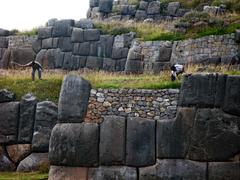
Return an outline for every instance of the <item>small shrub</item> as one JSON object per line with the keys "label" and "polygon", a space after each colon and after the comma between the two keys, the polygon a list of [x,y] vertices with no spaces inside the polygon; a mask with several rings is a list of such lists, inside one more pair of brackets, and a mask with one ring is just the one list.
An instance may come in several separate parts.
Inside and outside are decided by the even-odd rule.
{"label": "small shrub", "polygon": [[140,2],[140,0],[128,0],[128,4],[131,5],[137,5],[138,6]]}
{"label": "small shrub", "polygon": [[16,35],[21,35],[32,36],[36,36],[38,33],[38,28],[34,28],[31,30],[22,31],[18,31],[17,30]]}

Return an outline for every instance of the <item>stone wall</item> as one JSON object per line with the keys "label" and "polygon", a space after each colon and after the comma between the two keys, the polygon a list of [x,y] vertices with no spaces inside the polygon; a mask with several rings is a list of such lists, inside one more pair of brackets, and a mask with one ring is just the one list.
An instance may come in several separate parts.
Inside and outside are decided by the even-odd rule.
{"label": "stone wall", "polygon": [[155,90],[148,90],[126,89],[99,89],[95,90],[91,90],[88,108],[88,112],[84,122],[102,122],[105,116],[113,115],[117,116],[126,117],[136,117],[147,118],[156,120],[165,119],[172,119],[175,117],[176,113],[179,90],[177,89]]}
{"label": "stone wall", "polygon": [[9,36],[8,37],[9,33],[2,34],[2,36],[0,32],[0,68],[5,68],[12,67],[14,66],[10,63],[13,62],[15,62],[21,64],[25,64],[35,59],[36,52],[34,51],[32,47],[36,40],[36,37],[22,36]]}
{"label": "stone wall", "polygon": [[152,1],[146,0],[137,1],[134,3],[128,2],[128,0],[90,0],[90,7],[87,16],[92,19],[105,20],[127,20],[134,19],[132,20],[142,21],[146,19],[150,19],[155,21],[167,20],[171,20],[176,18],[177,17],[182,17],[188,10],[184,9],[179,2],[163,3],[158,0],[150,0]]}
{"label": "stone wall", "polygon": [[[239,110],[240,104],[239,92],[240,84],[240,77],[214,74],[199,74],[195,75],[186,75],[181,88],[179,104],[175,119],[162,119],[158,121],[151,119],[137,117],[105,116],[104,121],[100,124],[83,122],[88,104],[88,97],[90,94],[91,85],[83,79],[77,76],[66,76],[63,83],[60,96],[59,107],[59,122],[53,129],[50,140],[49,151],[50,164],[49,179],[76,179],[80,177],[84,179],[182,179],[190,180],[195,179],[240,179],[240,161],[239,157],[240,149],[239,145],[240,137],[239,131],[240,127],[240,114]],[[72,101],[65,101],[70,98]]]}
{"label": "stone wall", "polygon": [[217,64],[221,63],[225,64],[230,62],[232,58],[238,55],[240,51],[240,44],[237,43],[235,38],[235,34],[225,34],[227,35],[215,36],[209,36],[197,39],[193,39],[182,41],[180,41],[174,42],[173,47],[173,52],[171,57],[171,61],[172,63],[176,63],[176,62],[185,64],[187,63],[191,63],[195,64],[196,63]]}
{"label": "stone wall", "polygon": [[36,61],[39,61],[45,67],[52,68],[60,68],[68,70],[77,70],[81,68],[86,68],[98,70],[115,71],[124,71],[125,64],[129,49],[132,41],[134,37],[134,33],[131,33],[117,36],[107,35],[103,35],[99,29],[93,29],[93,25],[91,20],[84,19],[79,21],[67,20],[56,20],[48,22],[48,27],[40,28],[38,32],[38,39],[36,45],[33,49],[37,49],[38,53],[36,57]]}
{"label": "stone wall", "polygon": [[0,93],[0,159],[0,171],[13,171],[17,169],[17,171],[30,171],[42,169],[43,170],[49,167],[48,153],[48,149],[50,136],[52,129],[57,122],[57,107],[54,103],[49,101],[37,102],[37,98],[29,94],[25,95],[20,102],[16,102],[14,94],[6,90],[1,90]]}

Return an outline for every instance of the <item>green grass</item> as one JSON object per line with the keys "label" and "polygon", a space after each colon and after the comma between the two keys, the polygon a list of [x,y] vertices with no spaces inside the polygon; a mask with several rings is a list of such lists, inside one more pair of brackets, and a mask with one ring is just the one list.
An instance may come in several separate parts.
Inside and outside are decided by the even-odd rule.
{"label": "green grass", "polygon": [[[21,71],[13,70],[10,70],[0,73],[0,89],[7,89],[15,93],[17,100],[20,100],[23,95],[30,92],[34,94],[40,101],[49,100],[57,103],[58,101],[62,80],[66,72],[64,71],[59,72],[55,71],[45,71],[43,74],[43,80],[32,81],[30,78],[31,71],[27,70]],[[93,88],[114,89],[124,88],[129,89],[157,89],[176,88],[180,87],[180,81],[171,82],[169,72],[164,72],[158,75],[149,74],[133,75],[129,75],[117,73],[95,72],[89,71],[91,72],[70,72],[75,74],[79,74],[83,77],[91,82]]]}
{"label": "green grass", "polygon": [[38,33],[38,28],[34,28],[30,30],[28,30],[20,31],[16,29],[11,30],[10,33],[10,34],[15,35],[21,35],[32,36],[36,36]]}
{"label": "green grass", "polygon": [[7,172],[1,172],[0,175],[0,180],[47,180],[48,178],[48,174],[46,173],[35,172],[27,173],[23,173]]}

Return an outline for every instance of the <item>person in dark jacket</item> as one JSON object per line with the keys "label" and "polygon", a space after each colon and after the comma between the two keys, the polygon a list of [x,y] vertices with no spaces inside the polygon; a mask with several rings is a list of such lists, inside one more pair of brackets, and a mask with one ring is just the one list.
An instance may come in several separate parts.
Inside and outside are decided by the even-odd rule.
{"label": "person in dark jacket", "polygon": [[20,63],[12,62],[12,64],[15,64],[22,67],[30,67],[32,68],[32,72],[31,74],[33,82],[35,79],[35,72],[38,71],[38,75],[39,79],[42,79],[42,71],[43,69],[40,63],[35,61],[35,60],[32,61],[24,65],[18,64]]}
{"label": "person in dark jacket", "polygon": [[171,80],[174,81],[178,78],[178,75],[184,73],[184,66],[179,64],[175,64],[171,66]]}

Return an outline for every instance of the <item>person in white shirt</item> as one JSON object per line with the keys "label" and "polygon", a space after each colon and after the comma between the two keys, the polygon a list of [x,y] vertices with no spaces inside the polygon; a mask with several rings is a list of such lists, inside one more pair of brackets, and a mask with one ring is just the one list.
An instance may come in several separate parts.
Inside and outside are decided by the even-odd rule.
{"label": "person in white shirt", "polygon": [[180,64],[175,64],[171,66],[171,80],[174,81],[178,78],[178,75],[183,73],[184,71],[184,66]]}

